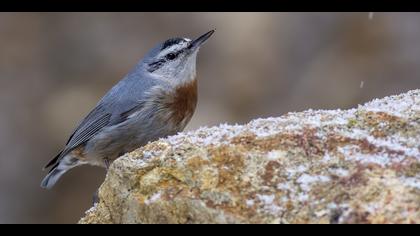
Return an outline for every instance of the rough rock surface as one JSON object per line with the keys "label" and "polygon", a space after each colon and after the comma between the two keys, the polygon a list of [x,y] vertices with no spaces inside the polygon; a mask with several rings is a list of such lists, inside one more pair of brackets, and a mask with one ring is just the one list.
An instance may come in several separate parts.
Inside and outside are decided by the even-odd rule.
{"label": "rough rock surface", "polygon": [[113,163],[99,192],[100,202],[90,209],[79,223],[420,223],[420,89],[400,95],[375,100],[355,109],[347,110],[316,111],[312,110],[298,113],[290,113],[277,118],[257,119],[245,125],[222,125],[180,134],[151,143],[131,153],[126,154]]}

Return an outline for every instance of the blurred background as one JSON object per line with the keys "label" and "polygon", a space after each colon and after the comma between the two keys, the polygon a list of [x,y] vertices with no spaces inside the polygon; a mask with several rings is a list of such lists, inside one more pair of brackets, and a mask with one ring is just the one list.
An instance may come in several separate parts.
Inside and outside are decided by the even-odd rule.
{"label": "blurred background", "polygon": [[46,173],[41,169],[61,148],[76,125],[106,92],[130,70],[156,43],[175,36],[194,38],[213,28],[218,30],[201,50],[198,58],[199,98],[197,110],[187,129],[216,125],[220,123],[245,123],[254,118],[274,116],[279,116],[290,111],[301,111],[307,109],[347,109],[372,99],[420,88],[420,13],[374,13],[373,18],[367,13],[0,13],[0,223],[75,223],[92,204],[92,195],[104,179],[105,170],[95,167],[83,166],[68,172],[51,191],[45,191],[38,186]]}

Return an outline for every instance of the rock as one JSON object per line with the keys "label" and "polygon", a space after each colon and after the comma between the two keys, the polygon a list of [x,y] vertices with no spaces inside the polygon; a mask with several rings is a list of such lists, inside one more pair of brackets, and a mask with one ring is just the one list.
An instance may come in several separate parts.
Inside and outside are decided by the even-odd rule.
{"label": "rock", "polygon": [[352,110],[308,111],[287,114],[277,118],[256,119],[245,125],[222,125],[184,133],[156,141],[121,157],[113,163],[99,192],[100,202],[90,209],[79,223],[420,223],[420,90],[414,90],[404,94],[378,99]]}

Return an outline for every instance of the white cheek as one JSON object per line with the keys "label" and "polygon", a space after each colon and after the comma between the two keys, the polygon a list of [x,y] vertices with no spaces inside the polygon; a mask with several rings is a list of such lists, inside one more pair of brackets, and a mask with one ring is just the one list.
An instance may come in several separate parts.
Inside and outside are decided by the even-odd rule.
{"label": "white cheek", "polygon": [[197,51],[192,55],[190,55],[186,62],[181,65],[178,61],[170,64],[168,64],[157,70],[153,73],[156,78],[162,81],[175,87],[181,84],[188,83],[195,79],[196,75],[196,63]]}

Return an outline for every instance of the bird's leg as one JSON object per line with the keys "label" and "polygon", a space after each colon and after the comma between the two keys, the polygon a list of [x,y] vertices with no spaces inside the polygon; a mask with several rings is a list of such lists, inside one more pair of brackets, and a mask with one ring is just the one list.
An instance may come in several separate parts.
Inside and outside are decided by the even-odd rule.
{"label": "bird's leg", "polygon": [[[94,194],[93,197],[93,205],[94,205],[99,202],[100,198],[99,200],[99,189],[97,189]],[[104,162],[107,173],[108,172],[110,164],[109,160],[110,159],[104,158]]]}
{"label": "bird's leg", "polygon": [[92,202],[93,200],[93,205],[94,205],[100,201],[99,196],[99,189],[97,189],[93,195]]}
{"label": "bird's leg", "polygon": [[107,172],[108,172],[110,164],[109,159],[105,158],[104,161],[105,167]]}

